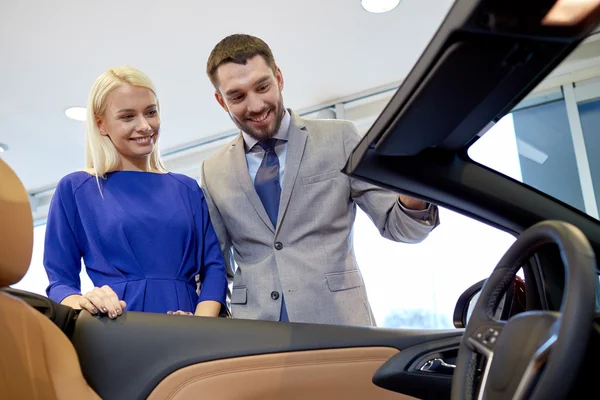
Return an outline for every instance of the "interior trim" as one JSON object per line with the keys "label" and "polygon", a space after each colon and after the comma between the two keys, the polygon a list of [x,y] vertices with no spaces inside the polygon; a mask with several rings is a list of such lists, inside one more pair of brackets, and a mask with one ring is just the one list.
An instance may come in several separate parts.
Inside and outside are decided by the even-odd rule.
{"label": "interior trim", "polygon": [[102,399],[90,387],[83,376],[75,350],[67,337],[45,316],[19,299],[0,291],[0,399],[13,400],[23,399],[32,400],[98,400]]}
{"label": "interior trim", "polygon": [[351,348],[290,352],[232,358],[195,364],[178,370],[166,377],[151,393],[147,400],[167,399],[172,400],[194,399],[200,397],[227,400],[282,399],[292,400],[309,399],[313,400],[342,398],[346,400],[357,399],[408,400],[416,398],[385,390],[372,384],[372,378],[377,369],[391,357],[398,353],[398,349],[386,347],[357,347]]}
{"label": "interior trim", "polygon": [[80,313],[77,319],[72,341],[77,351],[84,376],[92,388],[104,399],[117,400],[145,399],[166,377],[176,371],[199,363],[217,360],[289,352],[366,347],[382,347],[395,348],[401,351],[422,343],[462,336],[462,330],[392,329],[267,321],[201,317],[173,316],[151,313],[125,311],[119,318],[112,320],[104,316],[96,317],[86,312]]}

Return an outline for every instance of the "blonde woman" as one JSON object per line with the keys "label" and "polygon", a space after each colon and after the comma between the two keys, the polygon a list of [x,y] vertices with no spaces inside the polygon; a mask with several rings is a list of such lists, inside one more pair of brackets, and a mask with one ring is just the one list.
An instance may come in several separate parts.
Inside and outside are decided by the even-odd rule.
{"label": "blonde woman", "polygon": [[[131,67],[117,67],[108,70],[98,77],[92,88],[87,105],[86,138],[86,170],[72,173],[61,179],[52,198],[46,228],[44,263],[49,279],[47,294],[54,301],[95,314],[102,313],[114,319],[125,310],[207,316],[217,316],[225,306],[227,283],[223,257],[210,220],[204,195],[196,181],[184,175],[168,172],[161,161],[158,145],[160,123],[159,104],[153,84],[145,74]],[[88,293],[80,293],[80,274],[82,258],[95,288]],[[196,276],[200,277],[201,289],[198,297],[196,290]]]}

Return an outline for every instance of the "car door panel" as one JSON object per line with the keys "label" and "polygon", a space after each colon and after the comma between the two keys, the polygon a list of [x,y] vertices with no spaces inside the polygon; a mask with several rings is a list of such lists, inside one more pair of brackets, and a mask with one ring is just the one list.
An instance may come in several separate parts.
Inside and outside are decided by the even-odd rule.
{"label": "car door panel", "polygon": [[[425,399],[439,399],[448,397],[451,389],[453,373],[461,337],[453,337],[424,343],[407,348],[391,357],[378,369],[373,378],[373,382],[380,387]],[[427,364],[434,362],[437,367],[426,368]]]}
{"label": "car door panel", "polygon": [[[146,313],[127,312],[114,321],[104,317],[95,317],[83,311],[77,321],[72,340],[79,357],[84,376],[95,391],[104,399],[140,399],[171,391],[174,382],[187,382],[182,389],[186,394],[189,387],[203,386],[211,390],[224,382],[223,377],[230,376],[228,393],[240,397],[250,389],[237,385],[234,378],[239,371],[241,381],[256,379],[256,392],[275,390],[287,391],[295,388],[292,378],[302,376],[307,382],[311,382],[322,391],[328,386],[341,388],[343,375],[348,375],[346,382],[348,392],[369,389],[383,394],[376,385],[368,384],[376,370],[395,354],[420,344],[449,339],[458,344],[463,330],[399,330],[307,324],[165,315]],[[207,374],[213,367],[216,375],[206,379]],[[340,377],[332,382],[327,378],[339,373]],[[350,370],[356,371],[363,378],[349,379],[356,376]],[[279,379],[283,386],[271,386]]]}
{"label": "car door panel", "polygon": [[283,399],[290,400],[313,399],[357,399],[406,400],[415,398],[383,389],[373,384],[371,378],[377,369],[391,357],[398,353],[397,349],[389,347],[357,347],[353,348],[322,350],[313,350],[238,357],[195,364],[178,370],[167,376],[151,393],[148,400],[170,399],[177,400],[197,398],[198,394],[202,393],[203,398],[225,400],[256,399]]}

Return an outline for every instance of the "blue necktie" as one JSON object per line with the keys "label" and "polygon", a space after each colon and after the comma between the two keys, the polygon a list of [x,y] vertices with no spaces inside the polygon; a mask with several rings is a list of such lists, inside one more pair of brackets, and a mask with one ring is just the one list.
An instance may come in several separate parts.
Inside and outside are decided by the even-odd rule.
{"label": "blue necktie", "polygon": [[258,145],[266,152],[255,177],[254,185],[257,193],[260,198],[267,213],[274,227],[276,227],[280,200],[281,190],[279,179],[280,166],[278,157],[274,150],[277,139],[268,139],[258,142]]}
{"label": "blue necktie", "polygon": [[[274,150],[277,139],[272,138],[258,142],[258,144],[265,152],[263,159],[255,177],[254,185],[257,193],[262,202],[265,209],[274,227],[276,227],[281,193],[281,188],[279,178],[280,166],[278,157]],[[288,322],[289,320],[284,298],[282,293],[281,297],[282,301],[281,312],[279,320],[283,322]]]}

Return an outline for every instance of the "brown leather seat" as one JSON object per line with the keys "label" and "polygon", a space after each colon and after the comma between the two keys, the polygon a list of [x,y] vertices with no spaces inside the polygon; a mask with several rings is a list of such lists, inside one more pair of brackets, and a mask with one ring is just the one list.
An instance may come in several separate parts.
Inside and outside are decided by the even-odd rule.
{"label": "brown leather seat", "polygon": [[[0,399],[62,400],[75,399],[99,399],[98,395],[90,388],[83,376],[77,355],[71,343],[61,330],[43,315],[22,301],[0,291]],[[33,241],[33,226],[32,215],[27,193],[17,175],[0,159],[0,289],[20,281],[28,269],[31,260]]]}

